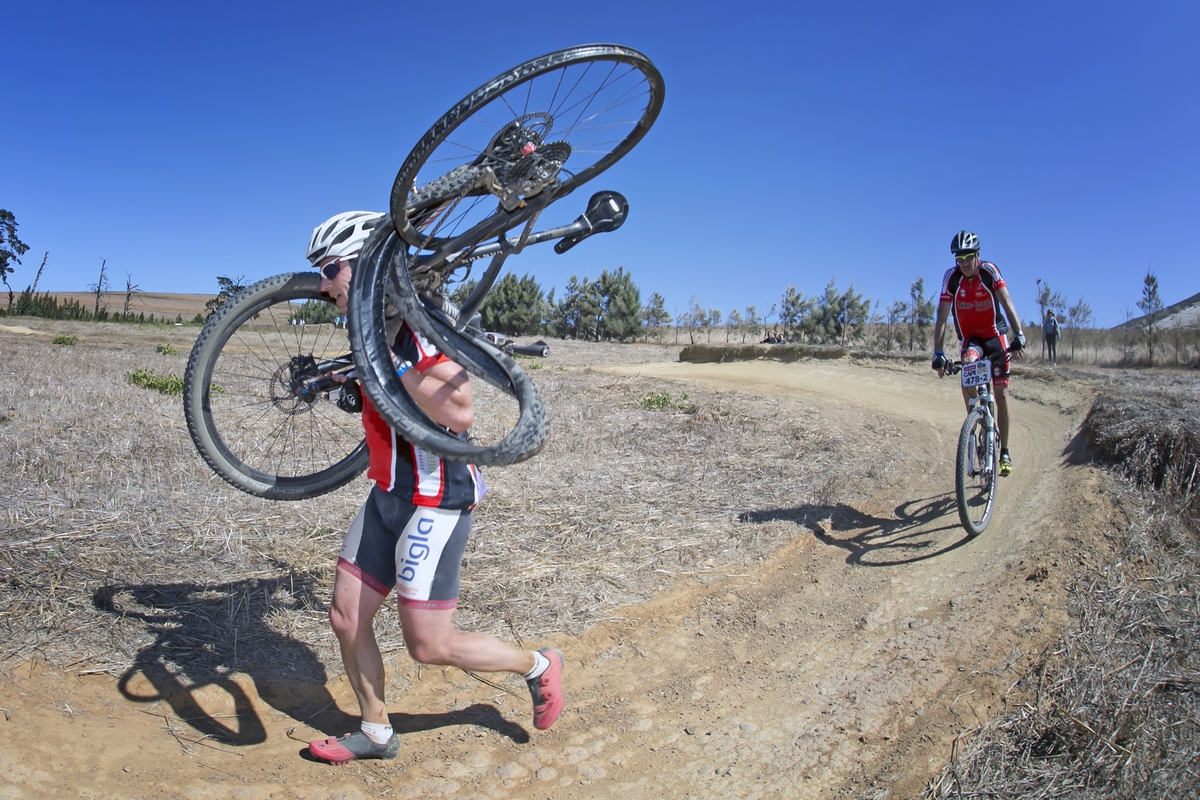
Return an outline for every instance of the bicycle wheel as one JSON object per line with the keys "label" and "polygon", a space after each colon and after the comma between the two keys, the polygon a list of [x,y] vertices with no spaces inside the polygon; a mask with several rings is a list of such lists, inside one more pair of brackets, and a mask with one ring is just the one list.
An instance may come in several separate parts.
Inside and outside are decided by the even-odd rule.
{"label": "bicycle wheel", "polygon": [[992,434],[987,417],[982,409],[974,408],[967,417],[960,433],[956,462],[956,499],[960,520],[964,528],[973,535],[981,534],[989,523],[995,502],[996,474],[995,445],[988,440]]}
{"label": "bicycle wheel", "polygon": [[[541,450],[549,436],[545,409],[530,378],[512,358],[486,341],[456,328],[456,321],[441,310],[427,307],[413,287],[407,270],[403,268],[404,248],[392,226],[379,225],[361,251],[350,288],[349,322],[351,343],[361,383],[383,419],[406,440],[447,459],[489,466],[507,465],[527,459]],[[384,309],[393,302],[407,324],[425,336],[436,348],[476,376],[517,400],[519,410],[516,422],[502,440],[486,446],[460,439],[433,423],[409,396],[393,365]],[[388,267],[399,258],[400,268]]]}
{"label": "bicycle wheel", "polygon": [[[646,134],[661,110],[665,92],[661,74],[643,53],[618,45],[590,45],[565,49],[536,58],[503,73],[465,97],[432,126],[404,160],[393,185],[390,206],[393,223],[402,240],[413,248],[410,261],[415,272],[423,270],[422,253],[433,269],[447,274],[468,262],[470,247],[526,222],[555,198],[565,195],[613,165]],[[437,253],[455,255],[441,264]]]}
{"label": "bicycle wheel", "polygon": [[[193,347],[184,376],[184,412],[190,434],[203,459],[219,476],[245,492],[272,500],[301,500],[325,494],[351,481],[367,467],[368,457],[360,416],[343,411],[320,391],[297,393],[336,365],[350,366],[347,332],[326,321],[338,313],[331,300],[320,292],[320,275],[305,272],[275,276],[254,284],[225,305],[209,319]],[[292,324],[304,318],[307,324]]]}

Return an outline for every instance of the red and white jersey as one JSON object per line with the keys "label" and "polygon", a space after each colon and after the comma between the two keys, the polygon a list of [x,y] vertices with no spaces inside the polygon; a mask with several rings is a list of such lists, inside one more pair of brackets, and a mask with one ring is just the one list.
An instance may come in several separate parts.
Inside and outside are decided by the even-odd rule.
{"label": "red and white jersey", "polygon": [[[464,510],[474,508],[486,490],[476,465],[446,460],[407,441],[388,425],[364,392],[362,420],[370,455],[368,477],[384,491],[407,500],[417,506]],[[410,361],[417,372],[424,372],[448,358],[405,323],[398,334],[393,350],[400,358]]]}
{"label": "red and white jersey", "polygon": [[1008,327],[997,293],[1006,285],[995,263],[982,261],[978,270],[972,278],[966,278],[956,265],[945,273],[939,303],[951,303],[956,330],[961,341],[965,341],[969,338],[991,339],[1007,333]]}

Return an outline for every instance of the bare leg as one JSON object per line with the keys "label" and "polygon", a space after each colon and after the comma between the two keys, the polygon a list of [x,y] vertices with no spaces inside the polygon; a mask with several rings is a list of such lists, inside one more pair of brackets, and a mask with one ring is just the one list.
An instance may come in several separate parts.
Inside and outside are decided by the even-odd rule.
{"label": "bare leg", "polygon": [[[970,388],[962,387],[962,393],[966,409],[969,414],[970,408],[970,402],[977,394],[977,390],[973,387]],[[969,350],[962,358],[964,363],[971,363],[977,361],[979,357],[977,353],[973,350]]]}
{"label": "bare leg", "polygon": [[336,574],[330,618],[333,629],[339,641],[344,668],[358,702],[362,718],[365,722],[388,724],[384,694],[384,669],[382,657],[372,627],[373,618],[386,598],[366,585],[354,575],[339,567]]}
{"label": "bare leg", "polygon": [[1007,386],[995,386],[994,390],[997,409],[997,420],[1001,443],[1001,449],[1008,449],[1009,412],[1007,402]]}
{"label": "bare leg", "polygon": [[400,604],[399,612],[407,649],[414,660],[426,664],[453,666],[466,670],[489,672],[509,672],[524,674],[533,669],[536,660],[531,652],[523,651],[487,634],[459,632],[454,625],[454,609],[437,610],[417,609]]}

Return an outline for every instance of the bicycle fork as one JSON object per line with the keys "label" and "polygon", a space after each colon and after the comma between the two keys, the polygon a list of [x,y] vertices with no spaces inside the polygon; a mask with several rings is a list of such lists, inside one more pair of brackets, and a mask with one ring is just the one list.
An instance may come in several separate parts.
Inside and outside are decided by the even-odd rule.
{"label": "bicycle fork", "polygon": [[995,412],[990,395],[981,392],[969,400],[969,413],[978,406],[983,412],[984,427],[981,433],[983,441],[976,441],[976,461],[970,465],[970,473],[972,477],[983,475],[989,475],[993,472],[996,461],[996,435]]}

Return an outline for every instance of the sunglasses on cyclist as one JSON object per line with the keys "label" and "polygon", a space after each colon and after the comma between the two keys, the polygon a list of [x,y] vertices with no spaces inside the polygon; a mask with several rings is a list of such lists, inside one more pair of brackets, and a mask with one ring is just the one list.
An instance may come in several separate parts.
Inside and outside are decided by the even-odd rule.
{"label": "sunglasses on cyclist", "polygon": [[322,266],[320,269],[321,274],[328,280],[333,280],[337,277],[341,270],[349,262],[339,259]]}
{"label": "sunglasses on cyclist", "polygon": [[963,263],[968,261],[976,257],[979,253],[971,252],[966,253],[959,253],[954,256],[955,260],[959,263]]}

